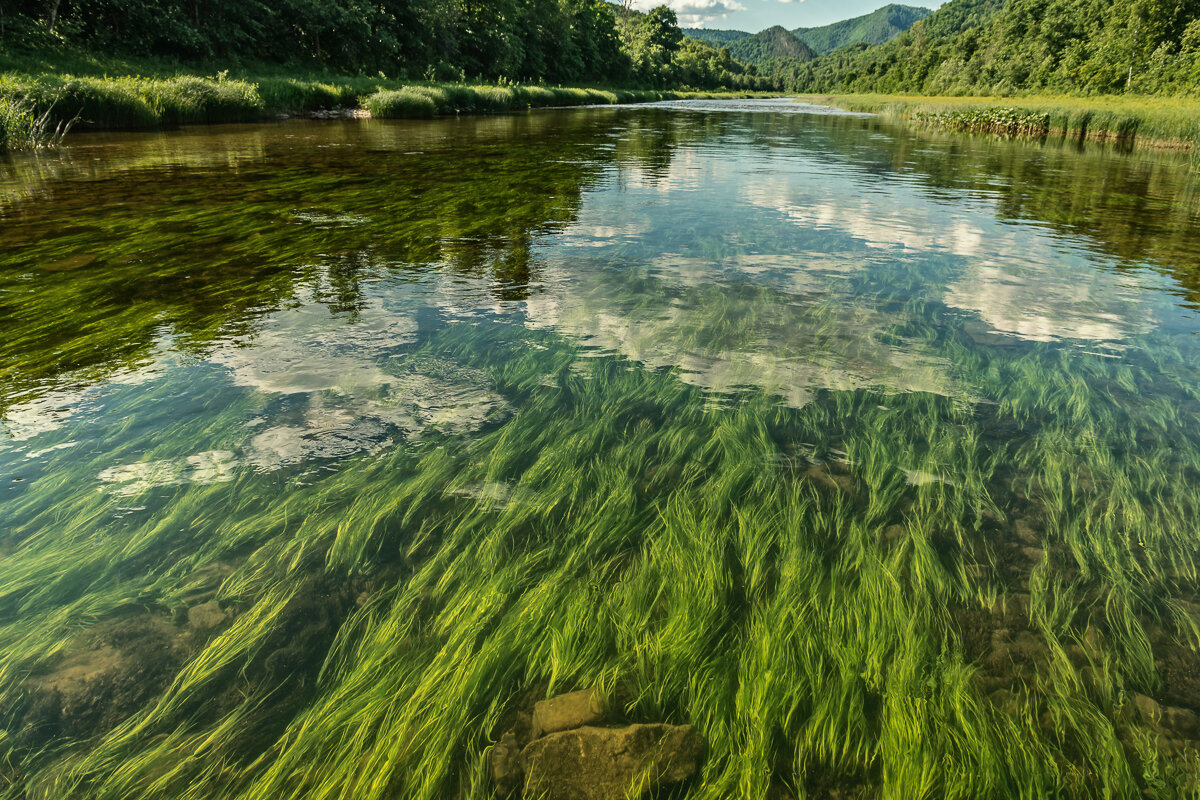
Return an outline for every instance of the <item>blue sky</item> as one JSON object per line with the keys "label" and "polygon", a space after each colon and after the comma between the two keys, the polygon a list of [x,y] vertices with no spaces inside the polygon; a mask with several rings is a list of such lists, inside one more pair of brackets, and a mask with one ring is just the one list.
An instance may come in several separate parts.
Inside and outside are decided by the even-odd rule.
{"label": "blue sky", "polygon": [[683,26],[734,29],[756,32],[775,25],[782,25],[787,28],[819,26],[869,13],[892,2],[936,8],[941,3],[931,0],[633,0],[633,5],[643,11],[664,3],[675,9]]}

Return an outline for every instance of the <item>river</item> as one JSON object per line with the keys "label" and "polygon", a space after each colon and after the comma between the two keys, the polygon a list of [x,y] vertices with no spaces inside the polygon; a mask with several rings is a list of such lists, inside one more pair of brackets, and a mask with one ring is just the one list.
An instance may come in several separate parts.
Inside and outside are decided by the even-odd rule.
{"label": "river", "polygon": [[488,747],[534,698],[597,686],[621,721],[692,723],[708,742],[701,774],[671,795],[690,798],[1184,796],[1200,788],[1200,548],[1200,178],[1185,155],[935,133],[783,100],[681,102],[422,121],[312,121],[69,137],[63,149],[0,161],[0,798],[488,798]]}

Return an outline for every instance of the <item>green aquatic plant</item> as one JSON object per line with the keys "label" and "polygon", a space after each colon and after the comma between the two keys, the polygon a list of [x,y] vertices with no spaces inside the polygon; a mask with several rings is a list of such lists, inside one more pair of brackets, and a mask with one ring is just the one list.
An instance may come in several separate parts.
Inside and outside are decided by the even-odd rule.
{"label": "green aquatic plant", "polygon": [[[485,372],[524,409],[465,449],[440,436],[358,465],[261,511],[248,504],[216,539],[201,535],[216,497],[255,497],[260,477],[188,492],[151,525],[117,531],[58,588],[33,566],[34,541],[21,548],[30,572],[6,574],[7,594],[18,591],[27,613],[64,602],[90,571],[89,612],[102,617],[132,591],[151,597],[214,561],[240,560],[218,594],[240,613],[226,632],[206,644],[148,709],[101,737],[87,755],[64,762],[43,785],[96,797],[145,796],[443,796],[452,787],[486,797],[482,758],[492,726],[526,687],[541,684],[549,694],[589,683],[623,689],[631,716],[692,721],[705,732],[713,752],[695,797],[756,796],[802,775],[942,795],[1125,792],[1139,784],[1111,727],[1132,692],[1151,692],[1155,671],[1143,630],[1156,616],[1147,577],[1129,572],[1118,553],[1080,573],[1048,524],[1045,561],[1028,575],[1028,603],[1011,618],[1028,626],[1031,652],[1023,689],[1002,709],[983,691],[950,608],[991,608],[1008,553],[978,553],[985,580],[961,569],[980,530],[999,531],[994,473],[1011,463],[1003,447],[985,444],[976,412],[930,396],[840,392],[797,412],[760,395],[714,411],[697,388],[611,360],[577,361],[573,349],[548,336],[486,325],[447,331],[406,359],[452,359]],[[338,628],[306,707],[268,749],[249,753],[243,732],[260,727],[282,689],[254,665],[316,573],[340,582],[381,569],[395,577],[379,582]],[[1096,444],[1051,461],[1064,444],[1034,439],[1023,452],[1043,465],[1030,480],[1049,492],[1058,473],[1070,488],[1033,502],[1048,515],[1096,496],[1108,453]],[[809,477],[810,469],[780,456],[780,443],[818,439],[831,431],[845,450],[845,487]],[[158,552],[190,552],[153,581],[107,566]],[[268,682],[240,689],[247,699],[216,720],[193,716],[209,696],[255,676]],[[4,633],[9,665],[45,649],[49,628],[23,626],[25,644]],[[1160,557],[1194,552],[1177,522],[1149,545]],[[482,355],[534,341],[543,349],[520,365]],[[913,484],[899,467],[910,464],[946,478]],[[208,545],[186,547],[175,531],[184,519]],[[67,555],[60,537],[47,543],[43,571]],[[73,518],[106,501],[80,496]],[[1109,474],[1158,478],[1114,463]],[[1035,362],[1050,379],[1053,354]],[[1084,679],[1073,642],[1084,642]],[[1164,770],[1186,770],[1185,763],[1166,759]],[[1080,484],[1082,464],[1098,484]]]}
{"label": "green aquatic plant", "polygon": [[[919,112],[914,116],[918,123],[963,132],[1001,134],[1005,135],[1038,137],[1048,135],[1050,128],[1050,115],[1046,113],[1028,112],[1009,107],[993,107],[979,110],[935,112]],[[1086,122],[1080,122],[1081,127],[1086,128]]]}
{"label": "green aquatic plant", "polygon": [[[128,164],[65,164],[8,201],[25,225],[4,231],[4,290],[23,299],[2,319],[6,425],[0,554],[0,798],[489,798],[486,751],[530,699],[594,685],[629,720],[692,722],[709,743],[702,773],[679,793],[690,798],[850,795],[870,797],[1190,797],[1200,786],[1188,691],[1200,644],[1194,516],[1200,505],[1200,393],[1190,329],[1130,328],[1116,344],[1082,340],[1063,324],[1020,337],[947,300],[973,257],[942,250],[873,246],[830,226],[780,222],[806,208],[795,187],[815,180],[801,150],[770,164],[789,175],[782,210],[702,193],[665,167],[727,164],[740,183],[746,162],[707,144],[739,142],[761,160],[783,141],[806,141],[824,160],[848,150],[912,168],[912,143],[948,152],[941,139],[904,140],[878,154],[872,128],[809,120],[597,110],[328,128],[315,148],[295,148],[296,124],[243,131],[197,155],[212,130],[167,137],[156,161],[135,147]],[[1113,280],[1126,278],[1094,241],[1083,266]],[[814,193],[848,215],[867,193],[839,199],[834,180]],[[1025,256],[1046,234],[1009,217]],[[946,184],[980,177],[963,169],[926,182],[946,204]],[[90,208],[89,226],[57,231],[62,212]],[[104,691],[78,693],[73,675],[100,675]],[[1071,278],[1090,274],[1068,253],[1054,251]],[[77,256],[97,239],[108,248],[99,264]],[[62,309],[86,336],[62,335]],[[1174,294],[1146,311],[1169,318]],[[168,195],[147,177],[172,175]]]}

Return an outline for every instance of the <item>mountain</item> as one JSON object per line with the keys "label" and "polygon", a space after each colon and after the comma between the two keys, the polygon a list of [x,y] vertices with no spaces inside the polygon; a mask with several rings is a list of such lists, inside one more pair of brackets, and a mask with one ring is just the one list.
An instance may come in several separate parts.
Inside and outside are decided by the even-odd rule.
{"label": "mountain", "polygon": [[774,26],[759,33],[734,40],[727,45],[733,58],[739,61],[760,66],[766,65],[770,62],[787,60],[794,61],[809,61],[816,57],[814,51],[790,32],[781,26]]}
{"label": "mountain", "polygon": [[1125,93],[1193,93],[1200,74],[1200,0],[951,0],[897,38],[880,46],[852,45],[791,69],[787,82],[791,91],[947,94],[1009,94],[1022,91],[1104,94]]}
{"label": "mountain", "polygon": [[682,31],[685,36],[702,41],[717,47],[729,46],[732,42],[752,36],[748,32],[733,30],[707,29],[701,28],[683,28]]}
{"label": "mountain", "polygon": [[792,33],[820,55],[846,46],[862,42],[872,45],[882,44],[896,38],[933,12],[930,8],[898,5],[892,4],[879,9],[870,14],[819,27],[795,29]]}

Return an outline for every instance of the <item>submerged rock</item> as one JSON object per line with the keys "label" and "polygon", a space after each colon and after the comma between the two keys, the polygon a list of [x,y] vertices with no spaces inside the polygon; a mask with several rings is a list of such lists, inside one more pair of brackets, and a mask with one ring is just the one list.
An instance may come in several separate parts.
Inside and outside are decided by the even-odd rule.
{"label": "submerged rock", "polygon": [[535,703],[533,714],[533,738],[548,734],[596,724],[604,721],[605,715],[601,698],[595,690],[582,690]]}
{"label": "submerged rock", "polygon": [[81,253],[51,262],[47,262],[40,264],[40,268],[45,271],[58,272],[71,271],[92,265],[97,259],[96,254],[87,254]]}
{"label": "submerged rock", "polygon": [[1137,709],[1140,715],[1149,722],[1157,723],[1162,715],[1162,710],[1160,704],[1152,698],[1143,694],[1135,694],[1132,699],[1133,706]]}
{"label": "submerged rock", "polygon": [[1188,740],[1200,739],[1200,715],[1187,708],[1163,705],[1153,698],[1139,693],[1132,696],[1132,706],[1143,721],[1157,728],[1170,738]]}
{"label": "submerged rock", "polygon": [[501,796],[508,796],[521,785],[524,774],[521,762],[521,746],[516,735],[511,731],[504,734],[488,753],[489,770],[491,778]]}
{"label": "submerged rock", "polygon": [[55,740],[83,739],[105,733],[141,709],[169,683],[188,654],[186,639],[165,614],[136,613],[128,616],[99,623],[68,643],[53,661],[38,668],[24,682],[21,697],[15,707],[2,709],[12,723],[13,742],[20,747],[36,750]]}
{"label": "submerged rock", "polygon": [[1033,547],[1038,547],[1041,543],[1033,525],[1030,520],[1023,518],[1019,518],[1014,521],[1012,530],[1014,536],[1021,544]]}
{"label": "submerged rock", "polygon": [[200,632],[207,632],[221,627],[227,621],[228,616],[215,599],[188,609],[187,620],[189,627]]}
{"label": "submerged rock", "polygon": [[847,475],[836,473],[828,464],[815,464],[804,473],[804,477],[815,483],[819,487],[825,491],[853,493],[853,480]]}
{"label": "submerged rock", "polygon": [[1194,740],[1200,737],[1200,716],[1188,709],[1171,706],[1162,709],[1162,726],[1172,732],[1176,737]]}
{"label": "submerged rock", "polygon": [[627,797],[640,797],[656,787],[685,781],[697,772],[705,744],[699,733],[690,725],[635,724],[621,727],[607,728],[589,726],[550,734],[529,744],[522,753],[521,759],[525,774],[525,797],[547,800],[620,800]]}

